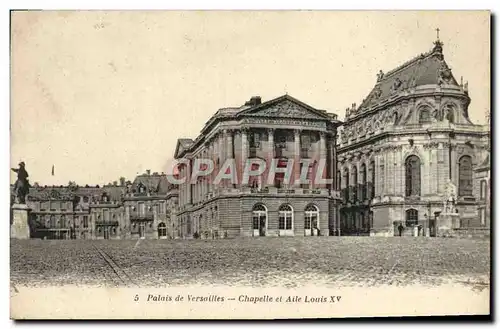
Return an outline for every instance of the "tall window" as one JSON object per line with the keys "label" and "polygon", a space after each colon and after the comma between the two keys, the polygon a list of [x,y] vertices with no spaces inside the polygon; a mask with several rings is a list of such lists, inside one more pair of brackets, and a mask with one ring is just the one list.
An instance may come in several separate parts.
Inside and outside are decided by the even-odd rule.
{"label": "tall window", "polygon": [[361,166],[360,170],[361,172],[361,200],[365,200],[367,197],[367,177],[366,166],[364,162]]}
{"label": "tall window", "polygon": [[145,216],[145,208],[146,210],[144,202],[139,202],[138,205],[139,211],[139,215],[141,216]]}
{"label": "tall window", "polygon": [[292,207],[289,205],[281,205],[279,209],[279,229],[282,230],[292,230],[293,212]]}
{"label": "tall window", "polygon": [[356,202],[358,198],[357,199],[358,183],[358,176],[357,167],[355,166],[353,167],[352,178],[352,186],[353,184],[352,191],[352,196],[353,202]]}
{"label": "tall window", "polygon": [[423,124],[424,123],[429,123],[431,121],[430,112],[426,107],[419,112],[419,123]]}
{"label": "tall window", "polygon": [[65,215],[62,215],[60,219],[59,226],[60,224],[60,228],[65,228],[66,226],[66,219]]}
{"label": "tall window", "polygon": [[481,208],[480,211],[480,222],[482,226],[485,226],[486,224],[486,210],[485,208]]}
{"label": "tall window", "polygon": [[341,172],[339,171],[337,171],[337,178],[336,187],[339,192],[341,189]]}
{"label": "tall window", "polygon": [[258,231],[261,227],[265,228],[266,227],[267,215],[267,210],[265,206],[261,204],[256,204],[258,205],[255,205],[252,211],[253,229]]}
{"label": "tall window", "polygon": [[344,180],[345,184],[344,195],[344,201],[347,202],[349,201],[349,192],[350,188],[349,183],[349,170],[346,168],[344,171]]}
{"label": "tall window", "polygon": [[420,172],[420,159],[414,155],[410,155],[406,160],[405,164],[406,180],[405,178],[406,184],[406,196],[420,196],[420,185],[421,181]]}
{"label": "tall window", "polygon": [[314,205],[308,205],[305,210],[305,214],[304,229],[315,229],[319,228],[318,221],[319,216],[319,212],[318,208]]}
{"label": "tall window", "polygon": [[83,216],[83,227],[86,228],[87,228],[89,224],[88,223],[88,216]]}
{"label": "tall window", "polygon": [[446,118],[450,123],[454,123],[455,119],[454,114],[454,108],[450,103],[446,108]]}
{"label": "tall window", "polygon": [[371,190],[370,194],[370,198],[374,198],[375,196],[375,161],[371,161],[370,165],[371,179],[371,186],[370,190]]}
{"label": "tall window", "polygon": [[481,180],[480,185],[480,200],[484,200],[486,199],[487,189],[487,184],[486,180]]}
{"label": "tall window", "polygon": [[408,209],[406,212],[406,226],[410,226],[409,227],[413,226],[418,225],[418,211],[415,209]]}
{"label": "tall window", "polygon": [[165,223],[162,222],[158,224],[158,236],[161,237],[166,237],[167,233],[166,227]]}
{"label": "tall window", "polygon": [[57,221],[54,215],[51,215],[50,218],[50,228],[57,228]]}
{"label": "tall window", "polygon": [[470,156],[466,155],[459,158],[459,196],[472,196],[473,191],[472,178],[473,174],[472,167],[472,160]]}

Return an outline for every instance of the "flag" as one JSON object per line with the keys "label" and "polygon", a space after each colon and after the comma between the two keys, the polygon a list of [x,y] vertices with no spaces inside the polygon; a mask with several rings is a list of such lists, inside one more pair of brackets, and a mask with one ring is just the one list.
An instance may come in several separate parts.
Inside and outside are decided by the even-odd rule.
{"label": "flag", "polygon": [[54,175],[54,164],[52,167],[52,172],[51,173],[53,177]]}

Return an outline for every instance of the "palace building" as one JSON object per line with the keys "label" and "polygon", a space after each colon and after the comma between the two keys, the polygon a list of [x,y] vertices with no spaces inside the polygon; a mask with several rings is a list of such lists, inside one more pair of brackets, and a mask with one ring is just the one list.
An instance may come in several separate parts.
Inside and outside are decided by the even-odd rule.
{"label": "palace building", "polygon": [[[260,97],[253,97],[241,106],[219,109],[208,121],[195,140],[184,138],[178,140],[174,158],[178,160],[187,159],[188,163],[181,164],[178,168],[180,177],[189,179],[193,172],[193,165],[197,159],[211,159],[214,164],[214,174],[199,178],[192,184],[179,184],[179,211],[177,215],[184,237],[230,237],[241,236],[254,237],[275,236],[334,235],[338,227],[337,204],[339,195],[334,189],[335,185],[336,159],[335,143],[339,122],[335,114],[316,109],[288,95],[262,102]],[[266,173],[245,182],[240,177],[244,167],[249,159],[259,159],[266,163]],[[215,176],[229,159],[234,161],[237,168],[235,181],[225,180],[215,184]],[[289,159],[293,160],[292,181],[286,182],[282,173],[277,173],[274,178],[268,179],[269,170],[273,164],[274,158],[278,167],[285,166]],[[315,176],[322,158],[325,162],[325,170],[319,173],[320,177],[333,180],[331,184],[316,184]],[[294,183],[299,177],[305,171],[309,182],[298,185]]]}
{"label": "palace building", "polygon": [[132,182],[127,182],[122,178],[119,183],[102,186],[79,186],[75,184],[64,186],[37,186],[30,188],[26,204],[30,210],[30,234],[32,238],[51,239],[136,239],[140,238],[155,239],[179,238],[175,215],[177,211],[177,187],[169,183],[165,174],[152,173],[148,172],[139,176]]}
{"label": "palace building", "polygon": [[438,39],[431,50],[386,73],[380,72],[374,88],[362,102],[360,106],[353,105],[347,109],[344,125],[341,129],[338,150],[337,188],[343,191],[340,212],[342,234],[397,236],[401,225],[403,235],[436,235],[436,222],[443,207],[446,185],[450,179],[457,189],[456,208],[460,218],[460,227],[490,225],[484,220],[477,221],[479,205],[485,206],[485,201],[475,190],[484,192],[486,187],[479,187],[474,184],[489,184],[482,176],[480,167],[489,168],[488,128],[484,126],[473,124],[468,116],[471,100],[468,93],[468,84],[456,80],[446,62],[443,53],[443,43]]}

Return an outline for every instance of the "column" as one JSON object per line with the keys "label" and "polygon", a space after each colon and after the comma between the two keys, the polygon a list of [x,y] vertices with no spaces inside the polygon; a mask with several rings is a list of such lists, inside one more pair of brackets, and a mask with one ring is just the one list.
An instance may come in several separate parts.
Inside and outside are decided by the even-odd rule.
{"label": "column", "polygon": [[268,131],[268,154],[269,160],[273,159],[274,157],[274,133],[275,129],[274,128],[270,128],[266,131]]}
{"label": "column", "polygon": [[233,145],[233,134],[232,136],[233,131],[229,129],[230,130],[225,130],[226,136],[227,147],[226,148],[226,155],[228,159],[230,159],[234,158]]}
{"label": "column", "polygon": [[387,190],[389,195],[393,195],[394,193],[395,182],[394,181],[394,172],[395,168],[394,159],[394,152],[392,148],[386,153],[387,165],[386,163],[387,171],[386,181],[387,183]]}
{"label": "column", "polygon": [[[227,130],[226,131],[226,159],[234,159],[233,137],[233,130],[229,129]],[[231,180],[226,180],[226,182],[225,186],[229,187],[233,187],[230,181]]]}
{"label": "column", "polygon": [[444,156],[443,143],[439,143],[438,145],[437,154],[437,169],[435,173],[436,177],[437,185],[437,190],[438,194],[439,194],[443,193],[444,189],[443,188],[444,185],[442,181],[442,174],[441,170],[445,165]]}
{"label": "column", "polygon": [[190,181],[192,174],[192,163],[190,158],[189,161],[189,162],[186,167],[186,171],[188,179],[187,182],[187,199],[189,204],[192,204],[193,202],[193,190]]}
{"label": "column", "polygon": [[430,177],[431,185],[430,183],[431,189],[430,194],[437,194],[438,192],[438,168],[437,149],[433,146],[430,151],[431,157],[431,169],[429,177]]}
{"label": "column", "polygon": [[330,156],[329,160],[330,176],[333,180],[332,182],[331,189],[336,189],[337,184],[337,170],[338,172],[337,166],[336,145],[336,133],[335,135],[331,135],[329,140]]}
{"label": "column", "polygon": [[[217,174],[218,176],[221,166],[222,168],[224,155],[223,150],[223,136],[221,132],[220,132],[217,134],[216,141],[218,144],[217,148],[218,166],[216,163],[216,170],[217,168],[216,176]],[[218,190],[221,186],[222,186],[220,182],[217,187]],[[214,178],[216,177],[215,175]]]}
{"label": "column", "polygon": [[[300,167],[301,151],[300,138],[301,130],[295,128],[294,133],[294,148],[295,152],[294,157],[294,170],[291,179],[292,180],[290,185],[294,186],[296,183],[296,181],[300,179]],[[301,184],[297,184],[297,188],[299,185]]]}
{"label": "column", "polygon": [[274,133],[275,129],[274,128],[270,128],[267,130],[268,134],[268,148],[267,157],[266,161],[267,165],[266,171],[267,175],[264,175],[263,179],[265,180],[262,185],[265,186],[270,186],[266,183],[268,182],[268,177],[270,173],[270,168],[272,161],[274,157]]}
{"label": "column", "polygon": [[403,178],[404,164],[402,163],[402,159],[403,153],[398,146],[394,155],[395,159],[394,158],[395,165],[394,169],[395,175],[394,190],[394,194],[398,196],[404,196],[403,190],[402,188],[403,184],[402,183],[403,181],[402,176]]}
{"label": "column", "polygon": [[452,144],[451,147],[451,153],[449,167],[450,165],[451,176],[450,178],[455,185],[458,186],[459,184],[457,174],[457,146],[456,144]]}
{"label": "column", "polygon": [[[327,161],[326,160],[327,158],[326,133],[324,132],[320,132],[320,144],[319,149],[320,147],[319,154],[319,160]],[[328,164],[326,161],[325,163],[324,171],[320,174],[322,178],[327,178],[327,168]],[[321,184],[317,187],[323,188],[327,187]]]}
{"label": "column", "polygon": [[241,183],[243,180],[243,174],[245,170],[246,163],[248,156],[248,128],[244,127],[241,130],[241,167],[240,172],[238,176],[239,180],[240,180],[240,186],[243,187],[243,183],[242,185]]}

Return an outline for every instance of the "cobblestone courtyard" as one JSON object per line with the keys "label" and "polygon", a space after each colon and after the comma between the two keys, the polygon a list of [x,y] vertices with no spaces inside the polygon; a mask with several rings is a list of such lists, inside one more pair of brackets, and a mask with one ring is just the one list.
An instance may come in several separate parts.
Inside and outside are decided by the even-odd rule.
{"label": "cobblestone courtyard", "polygon": [[206,285],[271,286],[299,287],[312,284],[320,286],[385,285],[399,285],[416,284],[433,285],[451,282],[469,284],[476,287],[489,287],[490,262],[490,244],[489,240],[421,238],[314,237],[296,238],[271,238],[216,240],[105,240],[83,241],[67,240],[53,241],[31,240],[11,241],[11,284],[32,286],[63,285],[121,286],[125,285],[145,287],[151,286],[155,287],[199,284]]}

